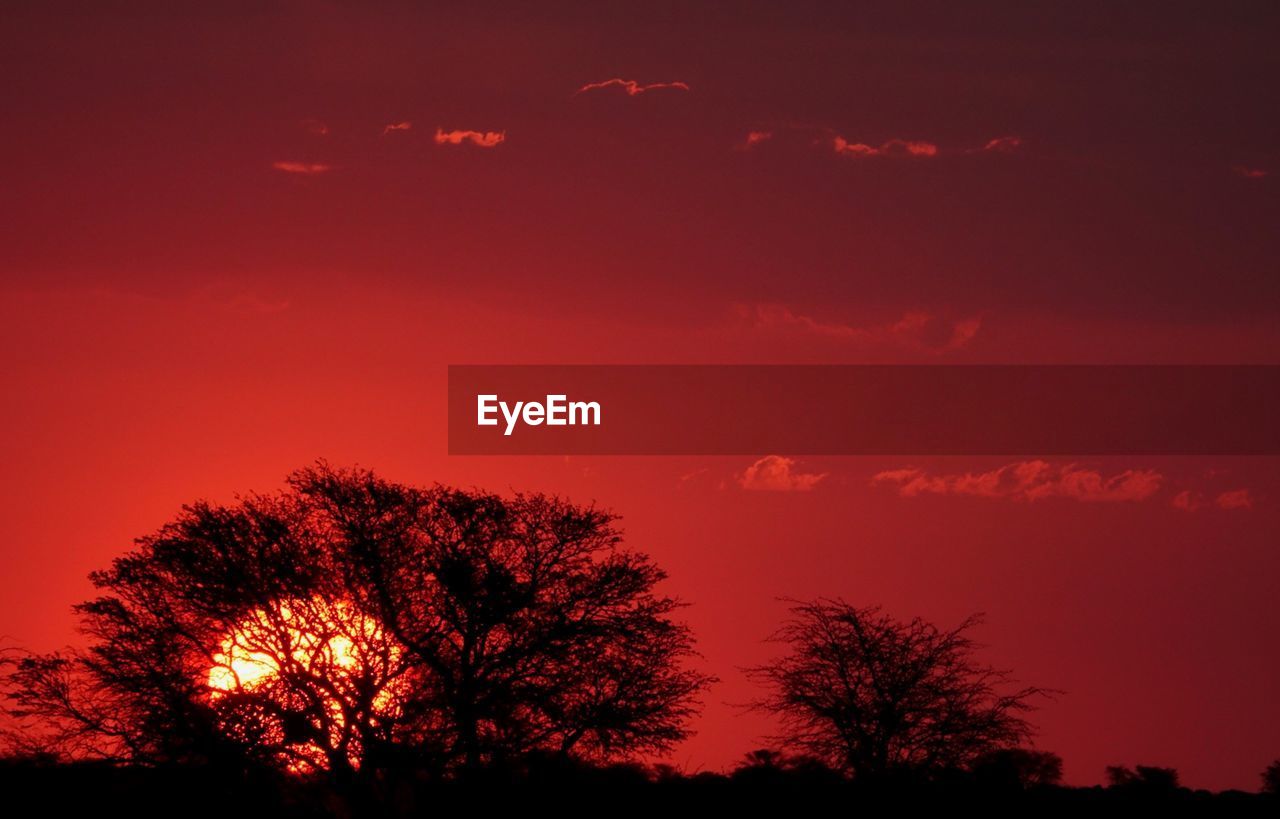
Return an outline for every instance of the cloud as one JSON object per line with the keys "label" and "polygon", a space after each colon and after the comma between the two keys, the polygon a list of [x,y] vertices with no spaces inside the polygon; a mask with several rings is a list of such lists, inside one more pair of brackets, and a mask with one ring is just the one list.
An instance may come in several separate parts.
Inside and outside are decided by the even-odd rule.
{"label": "cloud", "polygon": [[492,148],[505,141],[505,132],[462,130],[445,131],[438,127],[434,139],[437,144],[461,145],[465,143],[469,143],[475,146],[485,148]]}
{"label": "cloud", "polygon": [[822,321],[777,304],[739,304],[734,306],[734,311],[739,318],[758,330],[792,330],[829,338],[870,345],[885,344],[937,351],[948,351],[964,347],[976,336],[981,326],[981,318],[971,317],[955,320],[947,320],[925,311],[908,311],[893,323],[864,326]]}
{"label": "cloud", "polygon": [[625,80],[618,77],[603,81],[589,83],[576,90],[575,95],[591,91],[616,87],[623,89],[628,96],[636,96],[654,90],[667,89],[689,91],[690,87],[687,83],[680,81],[654,83],[642,85],[633,80]]}
{"label": "cloud", "polygon": [[1153,470],[1128,470],[1109,476],[1071,464],[1056,467],[1040,459],[1013,463],[983,473],[930,474],[914,467],[880,472],[871,479],[871,486],[889,485],[895,487],[901,497],[917,497],[925,494],[960,495],[1032,502],[1054,497],[1066,498],[1083,502],[1130,502],[1147,500],[1159,491],[1164,476]]}
{"label": "cloud", "polygon": [[812,490],[819,482],[825,478],[827,473],[804,473],[793,470],[797,462],[793,459],[776,455],[767,455],[748,466],[738,480],[745,490],[783,492]]}
{"label": "cloud", "polygon": [[1214,504],[1220,509],[1226,510],[1249,509],[1253,508],[1253,498],[1251,492],[1246,488],[1221,492],[1215,499]]}
{"label": "cloud", "polygon": [[1223,491],[1213,497],[1212,502],[1200,491],[1188,489],[1178,493],[1171,502],[1172,507],[1189,512],[1198,511],[1211,505],[1222,510],[1240,510],[1251,509],[1254,504],[1252,493],[1246,488]]}
{"label": "cloud", "polygon": [[328,135],[329,131],[327,124],[317,119],[309,118],[301,121],[301,126],[310,134],[317,136],[323,136]]}
{"label": "cloud", "polygon": [[[836,134],[831,140],[831,144],[836,154],[857,159],[887,158],[892,159],[933,159],[948,153],[932,142],[920,140],[910,140],[895,138],[876,146],[861,142],[854,142]],[[1019,137],[1010,135],[990,139],[982,147],[967,149],[951,149],[950,154],[1009,153],[1017,151],[1023,146],[1023,140]]]}
{"label": "cloud", "polygon": [[316,175],[326,173],[332,170],[332,166],[324,163],[310,163],[294,161],[278,161],[271,164],[273,168],[285,173],[303,175]]}
{"label": "cloud", "polygon": [[858,158],[873,158],[877,157],[896,158],[935,158],[939,152],[938,146],[930,142],[898,139],[891,139],[876,147],[863,143],[853,143],[838,135],[833,138],[833,145],[836,154]]}
{"label": "cloud", "polygon": [[771,131],[763,130],[753,131],[748,132],[743,142],[737,146],[742,150],[749,150],[764,142],[771,140],[775,134]]}
{"label": "cloud", "polygon": [[678,476],[677,481],[679,485],[684,485],[704,475],[708,474],[710,470],[704,467],[696,469]]}
{"label": "cloud", "polygon": [[412,123],[408,121],[402,121],[400,122],[392,123],[385,125],[381,135],[385,136],[397,132],[402,132],[412,130]]}
{"label": "cloud", "polygon": [[1007,153],[1016,151],[1021,148],[1023,142],[1021,138],[1016,136],[1002,136],[990,140],[978,151],[985,152],[994,152]]}
{"label": "cloud", "polygon": [[1236,175],[1242,178],[1254,180],[1258,180],[1263,179],[1269,176],[1269,172],[1265,169],[1241,165],[1236,165],[1232,167],[1232,172]]}

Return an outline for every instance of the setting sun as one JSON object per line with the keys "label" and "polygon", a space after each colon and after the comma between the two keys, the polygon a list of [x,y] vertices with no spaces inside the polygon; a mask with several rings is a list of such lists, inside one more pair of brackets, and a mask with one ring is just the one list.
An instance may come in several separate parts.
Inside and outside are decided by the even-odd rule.
{"label": "setting sun", "polygon": [[379,623],[344,601],[333,602],[318,597],[256,609],[242,619],[223,640],[213,657],[207,680],[215,706],[241,707],[245,700],[266,704],[268,738],[282,749],[290,771],[328,770],[334,753],[341,753],[353,767],[359,767],[363,742],[353,720],[369,721],[391,716],[396,708],[394,670],[401,657],[401,649],[388,639]]}

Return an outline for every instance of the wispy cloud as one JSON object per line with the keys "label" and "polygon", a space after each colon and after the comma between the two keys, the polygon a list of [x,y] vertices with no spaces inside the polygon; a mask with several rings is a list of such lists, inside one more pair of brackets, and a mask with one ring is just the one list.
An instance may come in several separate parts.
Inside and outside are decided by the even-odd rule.
{"label": "wispy cloud", "polygon": [[736,146],[742,150],[750,150],[759,145],[774,138],[774,132],[769,130],[754,130],[748,132],[742,142]]}
{"label": "wispy cloud", "polygon": [[1260,180],[1269,176],[1269,172],[1261,168],[1251,166],[1239,165],[1232,166],[1232,171],[1235,175],[1245,179]]}
{"label": "wispy cloud", "polygon": [[812,490],[818,483],[826,477],[826,473],[806,473],[796,470],[797,462],[793,459],[776,455],[769,455],[761,458],[746,468],[738,480],[740,484],[745,490],[783,492],[806,491]]}
{"label": "wispy cloud", "polygon": [[1250,491],[1244,488],[1222,492],[1216,496],[1214,502],[1217,507],[1224,510],[1249,509],[1253,507],[1254,501]]}
{"label": "wispy cloud", "polygon": [[636,96],[650,91],[666,89],[685,91],[689,91],[690,87],[687,83],[680,81],[664,82],[641,84],[634,80],[627,80],[619,78],[612,78],[604,81],[588,83],[577,90],[575,95],[597,90],[616,88],[623,90],[629,96]]}
{"label": "wispy cloud", "polygon": [[855,143],[837,135],[832,139],[836,154],[860,158],[886,157],[893,158],[930,158],[938,155],[938,145],[929,142],[914,140],[892,139],[883,143],[878,147],[859,142]]}
{"label": "wispy cloud", "polygon": [[864,326],[820,320],[780,304],[738,304],[733,307],[736,316],[756,330],[796,331],[828,338],[870,345],[885,344],[937,351],[955,350],[966,346],[976,335],[981,327],[981,319],[976,317],[947,320],[926,311],[908,311],[894,322]]}
{"label": "wispy cloud", "polygon": [[1189,489],[1181,491],[1173,499],[1170,505],[1181,510],[1191,512],[1206,508],[1210,506],[1223,510],[1240,510],[1251,509],[1255,503],[1252,494],[1248,488],[1241,488],[1220,492],[1210,499],[1202,492]]}
{"label": "wispy cloud", "polygon": [[830,144],[837,155],[858,159],[933,159],[948,154],[1012,153],[1021,149],[1024,140],[1016,136],[1003,136],[991,139],[980,147],[945,150],[931,141],[894,138],[877,145],[854,141],[836,134],[831,139]]}
{"label": "wispy cloud", "polygon": [[1058,497],[1084,502],[1125,502],[1144,501],[1154,496],[1160,489],[1164,475],[1154,470],[1131,469],[1107,476],[1098,471],[1071,464],[1056,466],[1041,459],[1012,463],[987,472],[971,473],[932,474],[920,469],[911,467],[880,472],[871,479],[872,486],[892,486],[903,497],[916,497],[928,494],[969,496],[1031,502]]}
{"label": "wispy cloud", "polygon": [[301,126],[310,134],[317,136],[324,136],[329,134],[329,128],[327,124],[317,119],[309,118],[301,121]]}
{"label": "wispy cloud", "polygon": [[976,152],[990,152],[1009,153],[1019,150],[1023,144],[1023,140],[1017,136],[1002,136],[990,140],[981,148],[976,150]]}
{"label": "wispy cloud", "polygon": [[446,131],[442,128],[438,128],[435,135],[435,144],[461,145],[466,143],[483,148],[492,148],[504,142],[506,137],[504,132],[465,130],[456,130]]}
{"label": "wispy cloud", "polygon": [[278,161],[272,163],[272,168],[285,173],[301,175],[316,175],[326,173],[332,170],[334,166],[324,163],[313,163],[294,161]]}
{"label": "wispy cloud", "polygon": [[709,473],[709,469],[705,467],[701,467],[682,474],[677,477],[677,484],[683,486]]}
{"label": "wispy cloud", "polygon": [[384,136],[397,132],[406,132],[412,130],[412,123],[408,121],[402,121],[394,123],[390,123],[384,126],[382,134]]}

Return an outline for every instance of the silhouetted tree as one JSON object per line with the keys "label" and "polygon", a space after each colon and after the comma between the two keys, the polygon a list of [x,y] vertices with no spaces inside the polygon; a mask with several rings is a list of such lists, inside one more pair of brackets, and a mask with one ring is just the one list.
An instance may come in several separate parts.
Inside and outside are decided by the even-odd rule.
{"label": "silhouetted tree", "polygon": [[788,646],[790,652],[770,664],[748,670],[771,691],[754,706],[778,715],[783,726],[782,742],[821,758],[858,778],[878,778],[904,772],[925,773],[964,767],[983,754],[999,748],[1015,746],[1031,736],[1033,729],[1024,716],[1043,689],[1024,687],[1001,691],[1012,683],[1007,672],[978,663],[973,656],[976,647],[966,633],[981,621],[974,616],[947,632],[919,619],[900,623],[875,608],[857,608],[838,600],[820,600],[793,606],[790,619],[772,639]]}
{"label": "silhouetted tree", "polygon": [[1269,794],[1280,796],[1280,758],[1270,764],[1263,772],[1261,776],[1262,780],[1262,792]]}
{"label": "silhouetted tree", "polygon": [[1125,766],[1107,766],[1106,773],[1109,787],[1126,790],[1133,790],[1151,794],[1162,793],[1171,793],[1179,788],[1179,777],[1177,771],[1173,768],[1139,765],[1132,769]]}
{"label": "silhouetted tree", "polygon": [[746,754],[744,760],[731,772],[730,781],[751,786],[787,786],[807,788],[828,786],[842,781],[841,775],[819,760],[808,756],[787,754],[771,749],[759,749]]}
{"label": "silhouetted tree", "polygon": [[664,575],[646,555],[623,549],[611,514],[540,495],[501,496],[442,487],[423,489],[385,481],[367,470],[336,470],[322,464],[293,473],[283,494],[247,496],[230,507],[198,502],[92,579],[102,596],[77,607],[89,644],[86,651],[13,659],[6,678],[11,712],[34,729],[34,741],[79,758],[91,756],[161,762],[247,758],[349,778],[357,768],[407,764],[442,772],[502,763],[538,752],[601,759],[666,748],[687,735],[685,727],[709,678],[685,667],[693,651],[690,631],[672,618],[680,603],[654,591]]}
{"label": "silhouetted tree", "polygon": [[1062,779],[1063,760],[1058,755],[1050,752],[1021,748],[1005,748],[983,754],[972,763],[972,770],[978,781],[996,786],[1022,789],[1060,784]]}

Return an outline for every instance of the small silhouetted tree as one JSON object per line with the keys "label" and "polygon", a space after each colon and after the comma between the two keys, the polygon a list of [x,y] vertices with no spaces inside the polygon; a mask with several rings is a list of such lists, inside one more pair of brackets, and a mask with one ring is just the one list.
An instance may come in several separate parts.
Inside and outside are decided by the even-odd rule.
{"label": "small silhouetted tree", "polygon": [[772,639],[788,647],[785,656],[747,672],[768,688],[770,694],[753,705],[778,716],[783,727],[782,743],[821,758],[856,778],[873,779],[904,772],[927,773],[964,767],[991,750],[1017,746],[1034,732],[1025,716],[1043,689],[1014,686],[1007,672],[978,662],[968,632],[981,621],[975,615],[951,630],[942,630],[918,618],[904,623],[883,614],[879,608],[858,608],[838,600],[822,600],[793,606],[790,619]]}
{"label": "small silhouetted tree", "polygon": [[1058,785],[1062,782],[1063,761],[1058,755],[1051,752],[1022,748],[1005,748],[985,753],[972,763],[972,771],[979,782],[996,786],[1022,789]]}
{"label": "small silhouetted tree", "polygon": [[1141,791],[1145,793],[1171,793],[1179,788],[1179,776],[1176,769],[1164,767],[1136,765],[1133,769],[1126,766],[1107,766],[1106,773],[1109,787],[1124,790]]}
{"label": "small silhouetted tree", "polygon": [[1262,780],[1262,792],[1268,794],[1280,796],[1280,760],[1276,760],[1269,765],[1263,772],[1261,776]]}
{"label": "small silhouetted tree", "polygon": [[681,604],[655,590],[664,575],[646,555],[624,549],[610,513],[540,495],[499,496],[444,487],[419,488],[387,481],[367,471],[334,469],[322,464],[293,474],[282,494],[248,496],[229,506],[198,502],[93,578],[101,596],[77,607],[89,643],[84,651],[10,658],[5,679],[11,714],[26,725],[31,744],[72,755],[159,763],[245,759],[350,778],[360,768],[409,765],[445,774],[550,753],[600,761],[666,748],[683,738],[707,677],[685,667],[693,652],[690,630],[672,617]]}
{"label": "small silhouetted tree", "polygon": [[827,786],[843,781],[840,774],[819,760],[809,756],[787,754],[771,749],[759,749],[748,753],[730,775],[731,781],[742,785],[775,787],[784,786],[803,788]]}

